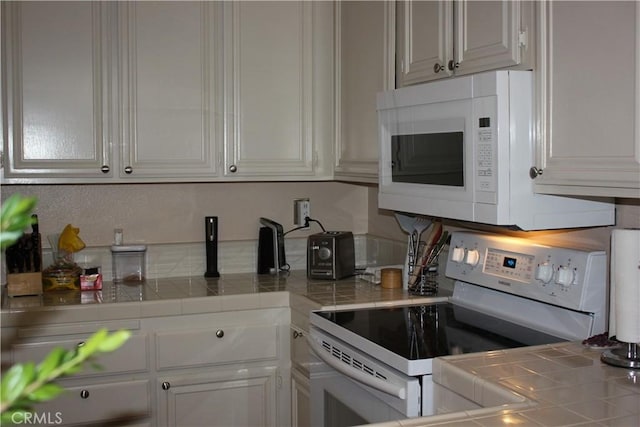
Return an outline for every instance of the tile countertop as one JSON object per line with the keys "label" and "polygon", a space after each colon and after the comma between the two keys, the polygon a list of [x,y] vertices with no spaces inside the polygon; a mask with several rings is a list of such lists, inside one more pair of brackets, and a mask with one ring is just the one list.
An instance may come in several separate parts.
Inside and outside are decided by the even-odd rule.
{"label": "tile countertop", "polygon": [[416,303],[447,299],[451,294],[451,281],[444,278],[437,295],[430,297],[413,296],[403,289],[386,289],[363,280],[356,276],[337,281],[319,280],[308,280],[305,271],[294,271],[285,274],[275,275],[258,275],[250,273],[226,274],[219,278],[189,277],[158,279],[149,279],[137,285],[104,283],[102,291],[63,291],[47,292],[40,296],[7,297],[3,289],[1,320],[2,326],[13,326],[16,322],[33,324],[42,323],[49,316],[38,316],[37,313],[56,311],[56,322],[87,321],[136,318],[279,307],[295,307],[300,301],[305,309],[333,308],[337,306],[353,308],[361,306],[396,303]]}
{"label": "tile countertop", "polygon": [[[640,426],[640,372],[613,367],[599,362],[601,351],[586,348],[579,343],[556,344],[437,358],[433,365],[435,382],[484,407],[479,409],[378,424],[378,427],[410,427],[444,425],[448,427],[488,427],[509,425],[530,426]],[[7,326],[42,323],[48,316],[37,315],[55,311],[56,323],[161,316],[275,307],[328,308],[427,302],[450,297],[451,283],[444,278],[436,297],[412,296],[402,289],[388,290],[354,277],[338,281],[307,280],[304,270],[281,275],[229,274],[217,279],[190,277],[148,280],[142,285],[117,285],[105,283],[102,291],[50,292],[41,296],[8,298],[3,293],[1,325]]]}
{"label": "tile countertop", "polygon": [[640,371],[613,367],[599,361],[602,350],[588,348],[577,342],[571,342],[437,358],[433,362],[433,373],[435,382],[483,406],[479,409],[371,425],[378,427],[408,427],[437,426],[458,427],[490,427],[511,425],[536,427],[549,426],[635,427],[640,426]]}

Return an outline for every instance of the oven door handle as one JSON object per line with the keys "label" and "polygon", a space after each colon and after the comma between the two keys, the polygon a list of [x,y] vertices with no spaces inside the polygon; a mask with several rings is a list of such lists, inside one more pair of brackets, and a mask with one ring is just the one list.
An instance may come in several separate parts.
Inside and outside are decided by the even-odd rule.
{"label": "oven door handle", "polygon": [[307,340],[310,347],[319,358],[337,371],[356,381],[371,387],[377,390],[398,398],[404,400],[406,399],[406,388],[404,387],[389,383],[374,377],[337,360],[328,353],[315,339],[309,336]]}

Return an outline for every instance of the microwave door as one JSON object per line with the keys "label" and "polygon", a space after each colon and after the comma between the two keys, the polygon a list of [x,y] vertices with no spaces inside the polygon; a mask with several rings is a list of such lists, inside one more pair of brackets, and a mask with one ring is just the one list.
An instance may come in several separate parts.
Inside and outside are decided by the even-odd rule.
{"label": "microwave door", "polygon": [[464,187],[464,132],[460,130],[451,132],[440,132],[400,135],[392,135],[391,140],[391,174],[393,182],[397,182],[454,187]]}

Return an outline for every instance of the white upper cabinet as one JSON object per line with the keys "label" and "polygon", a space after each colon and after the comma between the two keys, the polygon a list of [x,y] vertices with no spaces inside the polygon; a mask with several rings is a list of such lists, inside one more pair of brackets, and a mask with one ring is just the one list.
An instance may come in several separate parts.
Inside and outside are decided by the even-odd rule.
{"label": "white upper cabinet", "polygon": [[510,67],[527,69],[532,67],[533,50],[530,45],[530,32],[533,26],[532,2],[507,0],[501,1],[413,1],[398,1],[397,56],[397,86],[400,87],[445,77]]}
{"label": "white upper cabinet", "polygon": [[221,7],[218,2],[135,2],[122,2],[118,10],[119,14],[120,92],[119,100],[122,147],[118,173],[120,177],[145,178],[214,177],[218,166],[216,143],[223,137],[222,102],[222,15],[218,11]]}
{"label": "white upper cabinet", "polygon": [[236,2],[207,1],[201,2],[50,2],[2,2],[3,70],[3,163],[1,181],[5,183],[72,183],[331,179],[332,175],[334,134],[333,49],[333,2],[282,1]]}
{"label": "white upper cabinet", "polygon": [[100,182],[153,180],[208,179],[215,176],[218,165],[216,141],[222,139],[221,41],[221,14],[216,14],[217,2],[5,2],[3,29],[8,48],[3,59],[6,69],[3,75],[8,89],[3,96],[5,151],[4,180],[8,182]]}
{"label": "white upper cabinet", "polygon": [[538,84],[538,167],[543,173],[535,178],[536,191],[543,193],[614,197],[640,197],[640,3],[624,1],[540,2],[540,45],[539,69],[536,77]]}
{"label": "white upper cabinet", "polygon": [[377,182],[378,172],[378,130],[376,106],[376,93],[394,87],[394,58],[393,37],[395,25],[395,1],[344,1],[336,3],[336,76],[336,163],[334,169],[335,177],[344,180],[364,182]]}
{"label": "white upper cabinet", "polygon": [[4,177],[19,180],[53,176],[97,178],[113,176],[114,166],[112,153],[113,131],[110,125],[114,118],[109,108],[111,95],[109,86],[112,70],[108,40],[109,8],[106,3],[90,2],[2,2],[2,32],[3,44],[2,69],[2,105],[3,169]]}
{"label": "white upper cabinet", "polygon": [[227,177],[253,179],[257,177],[295,180],[331,177],[331,162],[333,83],[333,5],[329,2],[287,1],[225,2],[225,20],[227,38],[225,44],[226,103],[224,158],[224,173]]}

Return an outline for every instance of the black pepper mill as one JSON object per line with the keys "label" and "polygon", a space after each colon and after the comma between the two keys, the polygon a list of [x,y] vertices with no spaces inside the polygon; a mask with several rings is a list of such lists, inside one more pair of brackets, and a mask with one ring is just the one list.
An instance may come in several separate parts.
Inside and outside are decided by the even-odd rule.
{"label": "black pepper mill", "polygon": [[217,216],[207,216],[205,219],[205,238],[206,260],[206,270],[204,276],[210,278],[220,277],[218,270],[218,220]]}

